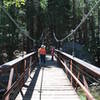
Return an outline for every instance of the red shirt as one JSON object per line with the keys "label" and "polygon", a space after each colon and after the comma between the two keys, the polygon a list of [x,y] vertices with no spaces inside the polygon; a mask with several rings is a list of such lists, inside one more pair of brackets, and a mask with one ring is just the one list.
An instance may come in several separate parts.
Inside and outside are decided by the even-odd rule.
{"label": "red shirt", "polygon": [[40,48],[38,52],[39,52],[39,54],[45,55],[46,53],[46,49],[44,48]]}

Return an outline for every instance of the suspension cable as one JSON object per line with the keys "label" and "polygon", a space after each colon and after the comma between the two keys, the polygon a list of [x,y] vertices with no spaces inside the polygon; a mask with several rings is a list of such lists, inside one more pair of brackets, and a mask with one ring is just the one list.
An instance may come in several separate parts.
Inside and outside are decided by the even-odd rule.
{"label": "suspension cable", "polygon": [[59,40],[58,40],[54,32],[53,31],[54,40],[55,38],[56,42],[61,41]]}
{"label": "suspension cable", "polygon": [[[27,37],[34,42],[37,40],[33,39],[30,35],[29,37],[29,33],[26,29],[26,31],[22,29],[21,28],[12,17],[0,3],[0,7],[6,14],[16,26],[21,32],[21,34],[23,34]],[[44,34],[43,31],[40,37],[40,40],[43,38]]]}
{"label": "suspension cable", "polygon": [[22,35],[23,34],[27,37],[34,42],[35,42],[35,38],[34,40],[33,38],[29,36],[29,32],[22,29],[16,22],[12,17],[0,3],[0,7],[10,19],[16,26],[20,31]]}
{"label": "suspension cable", "polygon": [[97,6],[99,4],[100,0],[98,0],[88,13],[83,17],[81,21],[75,29],[71,31],[71,33],[63,38],[64,39],[58,40],[56,37],[54,32],[53,35],[56,41],[58,42],[59,41],[63,42],[65,40],[69,37],[73,35],[79,28],[86,20],[91,13]]}
{"label": "suspension cable", "polygon": [[40,39],[41,41],[44,35],[43,31],[40,37]]}
{"label": "suspension cable", "polygon": [[75,56],[75,36],[73,34],[73,50],[72,55]]}

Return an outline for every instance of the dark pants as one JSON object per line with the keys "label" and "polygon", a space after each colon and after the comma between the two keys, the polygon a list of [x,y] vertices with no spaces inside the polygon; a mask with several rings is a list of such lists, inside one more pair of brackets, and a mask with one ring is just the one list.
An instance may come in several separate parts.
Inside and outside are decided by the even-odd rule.
{"label": "dark pants", "polygon": [[40,59],[41,63],[44,63],[45,65],[46,60],[45,59],[45,55],[40,55]]}

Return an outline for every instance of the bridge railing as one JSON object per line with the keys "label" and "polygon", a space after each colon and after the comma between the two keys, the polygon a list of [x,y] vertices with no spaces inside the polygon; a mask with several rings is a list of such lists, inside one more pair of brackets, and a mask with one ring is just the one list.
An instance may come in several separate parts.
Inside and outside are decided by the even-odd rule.
{"label": "bridge railing", "polygon": [[31,52],[33,53],[30,53],[21,57],[15,59],[0,66],[0,76],[7,74],[9,78],[7,84],[6,90],[3,96],[3,99],[6,100],[10,100],[10,97],[11,93],[15,92],[15,90],[20,90],[24,84],[26,79],[27,79],[31,72],[31,71],[36,64],[38,59],[37,57],[37,53],[35,52]]}
{"label": "bridge railing", "polygon": [[100,68],[97,67],[82,60],[72,56],[68,54],[58,50],[55,50],[55,56],[57,57],[58,61],[58,62],[61,66],[63,65],[64,70],[65,70],[68,77],[71,82],[71,83],[75,88],[77,91],[77,87],[80,86],[82,88],[86,95],[86,98],[89,100],[95,100],[93,96],[91,94],[88,88],[88,84],[87,79],[88,78],[87,74],[91,76],[93,78],[97,80],[100,79]]}

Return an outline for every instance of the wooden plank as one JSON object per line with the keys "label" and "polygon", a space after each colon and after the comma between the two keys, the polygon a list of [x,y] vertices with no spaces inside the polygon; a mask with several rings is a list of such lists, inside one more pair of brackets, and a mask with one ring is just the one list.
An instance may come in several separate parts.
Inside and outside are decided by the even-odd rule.
{"label": "wooden plank", "polygon": [[[73,88],[71,84],[66,76],[66,75],[63,70],[63,69],[56,67],[58,66],[48,65],[50,66],[44,67],[43,66],[40,70],[38,78],[34,88],[33,90],[33,85],[31,84],[32,78],[33,78],[35,73],[33,73],[31,74],[31,78],[29,78],[25,84],[27,85],[27,87],[23,87],[22,89],[22,93],[20,92],[15,100],[23,100],[24,97],[24,100],[80,100],[78,96]],[[28,91],[30,92],[26,93],[28,89],[30,90]],[[49,63],[50,64],[50,61],[48,61],[47,64]],[[23,96],[22,94],[23,92]],[[52,65],[52,62],[51,63]]]}

